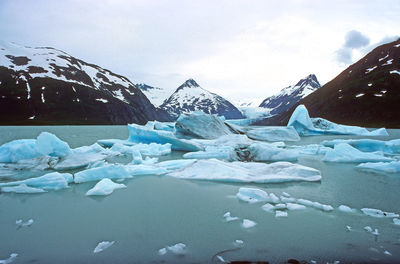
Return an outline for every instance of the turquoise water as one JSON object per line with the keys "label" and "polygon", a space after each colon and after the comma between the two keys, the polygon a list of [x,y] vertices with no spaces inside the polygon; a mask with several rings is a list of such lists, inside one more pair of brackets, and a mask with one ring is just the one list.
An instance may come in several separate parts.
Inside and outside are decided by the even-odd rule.
{"label": "turquoise water", "polygon": [[[342,203],[354,208],[370,207],[400,213],[399,191],[400,187],[400,174],[382,175],[357,171],[354,164],[332,164],[305,157],[299,163],[318,169],[322,172],[322,181],[317,183],[255,184],[231,184],[189,181],[159,176],[144,176],[124,181],[127,187],[108,196],[99,198],[85,196],[86,191],[94,186],[95,182],[73,185],[68,189],[36,195],[10,194],[0,193],[0,259],[4,259],[14,252],[20,254],[14,263],[211,263],[212,257],[219,252],[234,248],[232,242],[237,239],[244,240],[244,246],[238,250],[219,254],[227,260],[263,260],[272,263],[281,263],[291,258],[308,261],[314,260],[323,263],[339,260],[343,263],[351,262],[392,263],[400,262],[400,226],[395,226],[390,219],[377,219],[359,213],[349,214],[335,210],[330,213],[309,209],[302,211],[289,211],[287,218],[275,218],[274,214],[266,212],[260,208],[263,204],[249,204],[240,202],[234,197],[240,187],[255,187],[279,195],[286,192],[297,198],[308,199],[337,207]],[[128,138],[126,126],[56,126],[52,127],[0,127],[0,145],[13,139],[34,138],[43,130],[53,133],[74,147],[92,144],[98,139],[111,138]],[[187,245],[187,255],[180,257],[170,254],[158,256],[157,249],[181,242]],[[237,217],[250,219],[258,223],[254,228],[243,229],[237,221],[226,223],[222,216],[227,210]],[[333,138],[356,138],[347,136],[320,136],[304,138],[295,144],[310,144]],[[93,249],[103,240],[116,241],[114,245],[101,253],[93,254]],[[31,218],[35,221],[31,227],[17,229],[14,221],[21,218],[27,220]],[[379,230],[380,234],[377,238],[362,229],[368,225]],[[390,136],[381,139],[400,138],[400,130],[389,130]],[[182,153],[176,152],[162,159],[172,159],[181,157]],[[346,225],[352,226],[353,231],[347,233]],[[24,177],[25,171],[18,171],[18,177]],[[391,252],[392,256],[383,254],[384,249]],[[38,176],[47,172],[34,172]],[[129,162],[128,157],[119,162]]]}

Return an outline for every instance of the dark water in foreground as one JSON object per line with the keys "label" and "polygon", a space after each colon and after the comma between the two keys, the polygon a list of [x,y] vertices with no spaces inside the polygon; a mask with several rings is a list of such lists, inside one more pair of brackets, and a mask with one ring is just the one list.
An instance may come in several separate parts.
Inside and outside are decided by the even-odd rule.
{"label": "dark water in foreground", "polygon": [[[305,157],[298,162],[322,171],[322,181],[317,183],[265,184],[249,184],[245,185],[189,181],[159,176],[143,176],[124,181],[127,187],[108,196],[99,198],[85,196],[86,191],[94,186],[95,182],[73,185],[68,189],[35,195],[11,194],[0,193],[0,259],[6,259],[13,252],[20,254],[14,263],[210,263],[213,256],[223,250],[234,248],[232,242],[238,239],[245,241],[241,249],[220,254],[227,260],[263,260],[272,263],[282,263],[291,258],[308,261],[314,260],[321,264],[338,260],[342,262],[400,263],[400,226],[394,225],[391,219],[377,219],[359,213],[349,214],[335,210],[329,213],[311,209],[300,211],[288,211],[288,218],[275,218],[274,214],[263,211],[260,204],[250,204],[239,202],[234,196],[241,186],[255,187],[279,195],[286,192],[297,198],[308,199],[337,207],[342,203],[354,208],[370,207],[400,213],[399,191],[400,187],[400,174],[382,175],[357,171],[354,164],[332,164]],[[92,144],[98,139],[109,138],[128,138],[126,126],[56,126],[52,127],[0,127],[0,144],[14,139],[34,138],[42,131],[50,131],[74,147]],[[158,249],[181,242],[187,244],[187,255],[178,257],[169,253],[163,256],[157,254]],[[243,229],[238,221],[226,223],[221,215],[228,211],[237,217],[250,219],[258,223],[254,228]],[[93,254],[94,247],[103,240],[116,241],[114,245],[101,253]],[[305,138],[296,144],[317,143],[325,139],[355,137],[319,136]],[[14,221],[21,218],[27,220],[31,218],[35,221],[31,227],[17,229]],[[380,234],[377,238],[362,229],[366,225],[379,229]],[[400,138],[400,130],[389,130],[391,136],[382,139]],[[181,153],[173,153],[163,159],[180,157]],[[352,227],[353,231],[346,232],[347,225]],[[393,256],[382,254],[387,249]],[[37,175],[45,174],[39,171]]]}

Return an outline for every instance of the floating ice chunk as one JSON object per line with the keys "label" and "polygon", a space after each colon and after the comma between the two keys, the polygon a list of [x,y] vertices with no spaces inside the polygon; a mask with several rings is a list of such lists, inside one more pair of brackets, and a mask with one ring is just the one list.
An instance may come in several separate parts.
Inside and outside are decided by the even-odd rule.
{"label": "floating ice chunk", "polygon": [[116,144],[123,144],[121,145],[131,146],[137,144],[128,140],[116,139],[100,139],[102,140],[97,140],[97,143],[102,146],[105,147],[111,148],[112,146]]}
{"label": "floating ice chunk", "polygon": [[369,208],[362,208],[361,211],[365,214],[369,216],[370,216],[378,218],[390,218],[399,217],[399,214],[394,213],[390,212],[385,212],[381,210],[377,209]]}
{"label": "floating ice chunk", "polygon": [[130,135],[128,140],[132,142],[139,143],[144,143],[148,144],[153,143],[165,144],[167,143],[171,144],[171,148],[174,150],[191,151],[197,151],[202,150],[201,146],[189,140],[183,139],[178,139],[173,133],[168,131],[164,131],[152,130],[147,127],[134,124],[129,124],[128,128]]}
{"label": "floating ice chunk", "polygon": [[158,250],[158,254],[161,255],[161,256],[166,254],[167,253],[167,249],[166,248],[162,248]]}
{"label": "floating ice chunk", "polygon": [[352,229],[352,227],[347,225],[346,228],[346,229],[349,233]]}
{"label": "floating ice chunk", "polygon": [[320,144],[310,144],[308,145],[294,148],[297,149],[298,149],[300,154],[305,155],[325,155],[328,150],[331,150],[331,148],[319,145]]}
{"label": "floating ice chunk", "polygon": [[306,208],[306,206],[300,204],[294,203],[287,203],[286,206],[287,209],[290,210],[305,210]]}
{"label": "floating ice chunk", "polygon": [[179,160],[170,160],[161,162],[156,165],[158,166],[165,169],[170,171],[177,170],[181,169],[194,163],[195,161],[196,163],[196,159],[183,159]]}
{"label": "floating ice chunk", "polygon": [[282,196],[289,197],[291,197],[291,195],[286,192],[282,192]]}
{"label": "floating ice chunk", "polygon": [[140,164],[138,165],[129,165],[125,166],[126,171],[132,176],[136,176],[149,175],[153,174],[156,175],[160,175],[168,173],[168,170],[164,168],[153,165],[150,165]]}
{"label": "floating ice chunk", "polygon": [[97,181],[106,178],[113,179],[126,178],[130,178],[132,177],[128,171],[125,166],[119,165],[109,165],[105,166],[99,167],[85,170],[75,173],[74,177],[74,181],[75,183],[79,183],[91,181]]}
{"label": "floating ice chunk", "polygon": [[267,126],[269,127],[256,128],[249,130],[245,132],[248,137],[255,140],[266,141],[299,141],[300,137],[296,130],[292,127],[281,127]]}
{"label": "floating ice chunk", "polygon": [[17,258],[18,254],[14,253],[12,253],[9,258],[4,260],[0,260],[0,264],[7,264],[11,263]]}
{"label": "floating ice chunk", "polygon": [[236,195],[237,198],[245,202],[254,203],[259,202],[266,201],[270,200],[270,196],[264,191],[259,189],[253,188],[251,188],[241,187]]}
{"label": "floating ice chunk", "polygon": [[146,157],[142,162],[143,165],[149,165],[154,164],[158,162],[158,158],[157,157],[149,158],[151,157]]}
{"label": "floating ice chunk", "polygon": [[299,105],[295,110],[292,115],[287,125],[288,126],[293,126],[296,130],[300,136],[305,136],[327,134],[352,135],[377,136],[383,136],[388,135],[386,129],[379,129],[378,131],[374,131],[370,132],[365,128],[354,126],[349,126],[337,124],[321,118],[310,118],[307,110],[304,105]]}
{"label": "floating ice chunk", "polygon": [[270,212],[272,212],[275,208],[275,206],[269,203],[264,204],[261,208],[265,211]]}
{"label": "floating ice chunk", "polygon": [[232,134],[232,132],[228,126],[219,118],[215,115],[206,114],[202,112],[193,112],[189,114],[181,114],[177,120],[175,124],[175,134],[179,136],[187,137],[192,138],[211,139],[215,139],[221,136],[225,135]]}
{"label": "floating ice chunk", "polygon": [[42,193],[46,192],[46,191],[40,188],[38,188],[30,187],[25,184],[21,184],[16,186],[10,187],[2,187],[1,190],[3,192],[23,193]]}
{"label": "floating ice chunk", "polygon": [[216,257],[219,261],[223,263],[227,263],[227,262],[222,256],[218,255]]}
{"label": "floating ice chunk", "polygon": [[242,247],[244,245],[244,241],[242,240],[235,240],[233,243],[234,246],[237,247]]}
{"label": "floating ice chunk", "polygon": [[27,227],[32,225],[34,222],[34,220],[32,219],[30,219],[25,222],[24,223],[22,219],[18,219],[20,220],[16,220],[16,224],[19,228],[23,227]]}
{"label": "floating ice chunk", "polygon": [[26,184],[27,186],[41,188],[47,190],[57,190],[61,189],[68,188],[68,183],[70,183],[73,181],[73,177],[71,174],[67,173],[63,173],[53,172],[54,173],[49,173],[39,177],[26,179],[27,180],[16,181],[12,182],[0,183],[0,187],[5,186],[13,186],[17,185]]}
{"label": "floating ice chunk", "polygon": [[117,151],[124,154],[135,154],[138,152],[142,155],[153,156],[157,156],[166,155],[170,153],[171,153],[171,144],[168,143],[164,144],[152,143],[148,144],[144,144],[140,143],[133,145],[130,146],[124,145],[120,143],[115,143],[111,148],[112,151]]}
{"label": "floating ice chunk", "polygon": [[177,244],[170,246],[169,246],[166,248],[174,254],[177,255],[184,255],[186,252],[186,245],[182,243],[177,243]]}
{"label": "floating ice chunk", "polygon": [[156,130],[174,131],[175,127],[175,122],[166,122],[152,121],[148,121],[146,125],[146,126]]}
{"label": "floating ice chunk", "polygon": [[206,147],[205,151],[201,151],[185,153],[182,158],[197,159],[209,159],[213,158],[222,160],[231,161],[235,160],[234,148],[229,146],[219,146],[213,147],[215,146],[208,146],[210,147]]}
{"label": "floating ice chunk", "polygon": [[340,205],[338,208],[338,210],[343,211],[341,212],[352,213],[356,212],[356,209],[353,209],[348,206],[344,205]]}
{"label": "floating ice chunk", "polygon": [[37,138],[36,144],[35,146],[38,152],[42,154],[42,155],[46,155],[58,157],[64,157],[71,153],[71,150],[68,144],[52,134],[47,132],[42,132]]}
{"label": "floating ice chunk", "polygon": [[400,225],[400,219],[398,218],[393,218],[393,223],[396,225]]}
{"label": "floating ice chunk", "polygon": [[19,140],[14,140],[10,142],[4,144],[0,146],[0,163],[14,163],[20,160],[30,159],[42,156],[42,154],[38,152],[35,147],[36,141],[35,139],[23,139]]}
{"label": "floating ice chunk", "polygon": [[290,197],[280,196],[280,198],[281,202],[286,203],[294,203],[296,202],[296,198]]}
{"label": "floating ice chunk", "polygon": [[288,215],[288,213],[284,211],[279,211],[279,210],[275,212],[275,217],[278,217],[276,218],[281,217],[287,217]]}
{"label": "floating ice chunk", "polygon": [[52,168],[56,165],[60,158],[56,157],[45,156],[35,157],[37,158],[19,160],[15,163],[11,163],[6,167],[21,170],[44,170]]}
{"label": "floating ice chunk", "polygon": [[392,255],[389,251],[385,250],[383,253],[386,255],[392,256]]}
{"label": "floating ice chunk", "polygon": [[297,161],[299,154],[299,150],[295,149],[283,149],[267,143],[259,142],[261,143],[255,143],[251,144],[248,148],[244,150],[249,152],[248,160],[257,161]]}
{"label": "floating ice chunk", "polygon": [[372,233],[373,231],[373,229],[369,226],[365,226],[364,229],[366,231]]}
{"label": "floating ice chunk", "polygon": [[379,153],[370,153],[362,152],[346,143],[340,143],[335,145],[333,150],[327,151],[322,161],[335,162],[355,162],[353,163],[362,162],[386,161],[391,161],[394,159],[387,157],[383,156],[383,154]]}
{"label": "floating ice chunk", "polygon": [[297,203],[301,204],[308,207],[312,207],[320,210],[327,211],[332,211],[333,209],[334,208],[330,205],[328,205],[322,204],[318,202],[314,202],[309,200],[303,199],[297,199]]}
{"label": "floating ice chunk", "polygon": [[370,234],[372,234],[376,236],[380,235],[379,231],[380,230],[376,229]]}
{"label": "floating ice chunk", "polygon": [[359,150],[365,152],[372,152],[381,151],[386,154],[395,154],[400,153],[400,139],[391,140],[389,141],[385,141],[370,139],[352,139],[348,140],[340,139],[334,139],[336,140],[324,141],[322,143],[323,145],[329,147],[333,147],[338,144],[342,143],[346,143]]}
{"label": "floating ice chunk", "polygon": [[94,250],[93,253],[98,253],[102,251],[103,251],[111,246],[116,242],[114,241],[103,241],[99,243]]}
{"label": "floating ice chunk", "polygon": [[286,209],[286,207],[287,209],[286,204],[282,203],[279,203],[275,205],[274,208],[275,210],[279,210]]}
{"label": "floating ice chunk", "polygon": [[257,223],[251,220],[247,219],[243,219],[242,226],[242,227],[246,229],[254,227],[256,224],[257,226]]}
{"label": "floating ice chunk", "polygon": [[98,182],[92,189],[88,190],[86,194],[87,196],[94,195],[107,195],[111,194],[114,190],[124,188],[126,188],[126,185],[122,184],[118,184],[107,178],[105,178]]}
{"label": "floating ice chunk", "polygon": [[204,180],[232,182],[244,182],[267,183],[285,182],[294,181],[318,181],[322,178],[318,170],[300,165],[287,162],[278,162],[270,164],[259,163],[231,162],[225,162],[214,159],[208,160],[198,160],[181,169],[167,174],[169,176],[183,179]]}
{"label": "floating ice chunk", "polygon": [[362,170],[369,170],[374,171],[380,173],[396,173],[400,172],[400,161],[394,161],[390,162],[374,162],[362,163],[355,167]]}
{"label": "floating ice chunk", "polygon": [[226,212],[223,216],[225,218],[226,222],[234,221],[239,219],[239,217],[232,217],[230,212]]}

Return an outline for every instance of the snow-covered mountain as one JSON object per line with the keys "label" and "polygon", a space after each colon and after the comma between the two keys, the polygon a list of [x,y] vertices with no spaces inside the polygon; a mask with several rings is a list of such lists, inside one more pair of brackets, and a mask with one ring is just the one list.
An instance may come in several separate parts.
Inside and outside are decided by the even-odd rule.
{"label": "snow-covered mountain", "polygon": [[164,88],[156,87],[151,86],[144,83],[140,83],[136,84],[137,89],[138,88],[143,92],[153,105],[157,107],[161,105],[165,100],[169,98],[174,91],[173,90]]}
{"label": "snow-covered mountain", "polygon": [[271,109],[270,114],[273,115],[277,115],[289,109],[299,101],[303,98],[320,88],[321,86],[318,81],[316,76],[313,74],[311,74],[306,77],[300,80],[296,85],[290,86],[283,89],[276,95],[269,97],[263,101],[260,105],[260,107]]}
{"label": "snow-covered mountain", "polygon": [[96,65],[85,62],[57,49],[46,47],[33,48],[1,41],[0,46],[0,124],[107,124],[144,123],[152,119],[167,120],[168,116],[164,111],[155,108],[141,91],[128,79]]}
{"label": "snow-covered mountain", "polygon": [[243,118],[243,116],[239,110],[231,103],[219,95],[209,92],[198,85],[193,79],[189,79],[182,84],[160,107],[168,112],[172,116],[176,118],[182,113],[186,113],[196,111],[201,111],[210,114],[217,114],[228,119],[232,119]]}

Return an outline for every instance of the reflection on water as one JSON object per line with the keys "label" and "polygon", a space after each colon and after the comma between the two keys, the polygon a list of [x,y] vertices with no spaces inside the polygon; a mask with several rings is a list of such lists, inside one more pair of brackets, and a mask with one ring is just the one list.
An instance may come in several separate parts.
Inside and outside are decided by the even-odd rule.
{"label": "reflection on water", "polygon": [[[114,191],[109,197],[85,197],[86,191],[94,186],[95,182],[72,185],[69,189],[34,195],[12,194],[0,194],[0,259],[7,259],[12,252],[20,254],[15,263],[210,263],[217,253],[226,260],[261,260],[277,263],[291,259],[322,262],[340,260],[344,262],[376,262],[391,263],[400,262],[400,227],[393,224],[391,219],[371,218],[360,213],[350,214],[335,210],[329,213],[313,209],[301,211],[288,211],[288,218],[275,218],[274,214],[261,210],[262,204],[249,204],[238,201],[234,196],[240,186],[260,188],[278,195],[286,192],[297,198],[308,199],[337,207],[342,204],[355,208],[369,207],[399,213],[398,191],[400,187],[400,175],[381,175],[355,170],[354,164],[332,164],[309,158],[301,158],[299,163],[321,170],[323,179],[318,183],[250,184],[234,184],[188,181],[158,176],[139,177],[122,181],[128,188]],[[19,138],[34,138],[42,131],[48,131],[67,141],[72,147],[91,144],[102,138],[128,138],[127,128],[123,126],[58,126],[54,127],[0,127],[0,143]],[[157,254],[158,249],[181,242],[187,245],[187,255],[178,257],[168,253],[162,257]],[[258,222],[254,228],[242,229],[240,221],[224,222],[223,214],[228,211],[234,216]],[[320,136],[303,138],[302,142],[293,144],[314,143],[333,138],[350,138],[346,136]],[[93,254],[93,250],[100,241],[116,241],[114,245],[101,253]],[[16,219],[34,219],[33,226],[16,229]],[[363,230],[366,225],[380,231],[377,237]],[[180,158],[183,153],[175,152],[159,160]],[[233,242],[238,239],[243,240],[244,246],[235,251]],[[400,131],[390,130],[391,138],[400,138]],[[110,161],[128,163],[129,157],[122,157]],[[17,171],[18,176],[24,178],[31,172]],[[383,254],[386,249],[392,256]],[[350,226],[352,230],[348,231],[345,226]]]}

